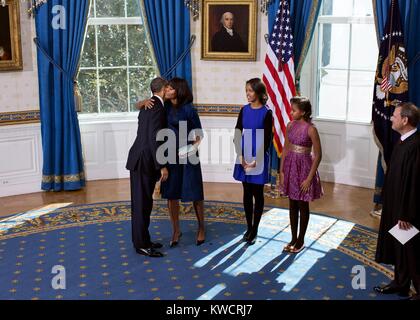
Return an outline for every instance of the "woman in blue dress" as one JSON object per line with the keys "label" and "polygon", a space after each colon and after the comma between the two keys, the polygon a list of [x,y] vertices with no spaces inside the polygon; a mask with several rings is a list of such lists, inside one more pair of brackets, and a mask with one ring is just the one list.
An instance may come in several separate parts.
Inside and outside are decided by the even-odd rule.
{"label": "woman in blue dress", "polygon": [[[173,78],[169,83],[165,96],[165,108],[167,113],[168,127],[175,135],[176,139],[176,146],[171,141],[169,145],[168,156],[169,161],[168,170],[169,173],[167,181],[161,183],[161,193],[163,198],[168,200],[168,208],[173,231],[170,247],[176,246],[182,234],[179,223],[179,199],[183,202],[192,202],[198,222],[198,228],[196,240],[196,244],[201,246],[205,241],[204,208],[203,182],[198,150],[198,146],[203,136],[201,123],[197,112],[192,104],[193,96],[186,80],[179,78]],[[178,154],[178,150],[184,147],[184,150],[187,145],[194,148],[192,153],[190,152],[187,158],[181,159]],[[140,103],[139,108],[145,107],[149,108],[154,105],[149,99]],[[194,141],[187,141],[193,137]]]}
{"label": "woman in blue dress", "polygon": [[269,149],[272,139],[272,123],[273,119],[271,110],[265,105],[267,101],[267,93],[266,88],[262,81],[258,78],[250,79],[246,84],[246,93],[249,104],[245,105],[240,111],[235,129],[235,136],[234,140],[237,159],[234,170],[233,176],[237,181],[241,181],[243,185],[243,200],[247,226],[247,230],[243,237],[243,241],[245,241],[250,245],[254,244],[258,233],[258,228],[262,215],[264,207],[264,184],[269,181]]}

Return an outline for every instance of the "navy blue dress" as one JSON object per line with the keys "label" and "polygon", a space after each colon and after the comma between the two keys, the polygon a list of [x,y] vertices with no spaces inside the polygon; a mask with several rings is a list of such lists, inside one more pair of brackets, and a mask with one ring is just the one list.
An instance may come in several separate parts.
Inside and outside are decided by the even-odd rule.
{"label": "navy blue dress", "polygon": [[[190,103],[177,108],[173,107],[169,101],[164,104],[167,112],[168,124],[168,128],[172,130],[176,136],[176,146],[170,146],[170,152],[176,152],[176,164],[169,164],[168,169],[169,173],[168,180],[161,184],[161,188],[162,198],[170,200],[180,200],[183,202],[197,201],[204,200],[202,172],[200,163],[194,165],[186,159],[180,161],[178,154],[178,149],[188,144],[192,144],[194,141],[185,141],[185,137],[180,136],[180,122],[185,120],[187,127],[187,137],[193,131],[197,129],[202,129],[201,123],[196,109]],[[197,130],[196,135],[201,135]],[[198,159],[198,150],[196,155]]]}
{"label": "navy blue dress", "polygon": [[[237,160],[234,169],[233,176],[235,180],[248,183],[263,185],[269,181],[269,154],[268,150],[271,142],[272,122],[272,114],[270,109],[266,105],[258,109],[253,109],[249,103],[242,108],[238,118],[236,129],[241,130],[242,134],[238,136],[236,131],[235,136],[235,147],[237,155]],[[246,173],[238,159],[241,154],[247,162],[257,161],[257,167],[251,171]],[[257,159],[258,154],[263,154],[263,159]],[[260,130],[258,134],[256,130]]]}

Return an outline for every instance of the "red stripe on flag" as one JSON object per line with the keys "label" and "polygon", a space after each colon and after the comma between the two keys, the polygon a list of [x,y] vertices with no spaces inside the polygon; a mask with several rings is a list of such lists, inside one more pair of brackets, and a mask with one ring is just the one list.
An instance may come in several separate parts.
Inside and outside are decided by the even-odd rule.
{"label": "red stripe on flag", "polygon": [[282,83],[277,72],[268,56],[267,56],[265,60],[269,71],[272,77],[276,83],[277,84],[277,88],[282,98],[283,104],[285,107],[286,112],[289,119],[290,120],[291,107],[290,104],[289,100],[285,91]]}

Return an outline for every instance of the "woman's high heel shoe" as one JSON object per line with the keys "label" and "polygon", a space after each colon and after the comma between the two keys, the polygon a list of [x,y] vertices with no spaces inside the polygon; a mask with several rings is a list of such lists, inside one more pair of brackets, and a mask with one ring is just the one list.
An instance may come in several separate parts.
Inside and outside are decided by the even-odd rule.
{"label": "woman's high heel shoe", "polygon": [[181,232],[178,237],[178,240],[170,241],[170,245],[168,245],[172,248],[178,245],[179,241],[180,237],[181,239],[182,233],[183,232]]}
{"label": "woman's high heel shoe", "polygon": [[[196,240],[196,245],[199,246],[203,244],[204,242],[205,244],[205,239],[201,240],[196,239],[198,240]],[[199,232],[197,232],[197,237],[198,239]]]}

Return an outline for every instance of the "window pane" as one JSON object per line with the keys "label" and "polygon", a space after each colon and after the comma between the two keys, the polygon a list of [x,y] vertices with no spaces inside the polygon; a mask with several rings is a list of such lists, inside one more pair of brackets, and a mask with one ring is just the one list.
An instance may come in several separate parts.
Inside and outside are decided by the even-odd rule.
{"label": "window pane", "polygon": [[84,113],[98,113],[97,89],[97,85],[96,70],[80,70],[78,78],[79,85],[79,89],[82,96],[82,106],[81,111]]}
{"label": "window pane", "polygon": [[129,50],[129,55],[130,59],[129,64],[131,66],[153,66],[153,60],[152,60],[146,36],[146,31],[143,25],[129,25],[128,28]]}
{"label": "window pane", "polygon": [[353,121],[361,122],[365,122],[369,123],[371,120],[371,115],[373,95],[373,87],[375,72],[367,72],[351,71],[350,74],[349,106],[348,120]]}
{"label": "window pane", "polygon": [[356,16],[373,16],[373,12],[372,1],[368,0],[354,0],[355,2],[354,1],[353,15]]}
{"label": "window pane", "polygon": [[346,116],[346,108],[347,86],[347,71],[335,70],[321,69],[319,95],[319,101],[318,116],[324,118],[345,120]]}
{"label": "window pane", "polygon": [[375,26],[372,24],[355,24],[351,27],[353,28],[352,35],[352,45],[351,64],[350,69],[358,69],[372,71],[376,69],[376,65],[378,56],[378,50],[376,34]]}
{"label": "window pane", "polygon": [[349,49],[349,40],[350,26],[343,24],[321,24],[322,28],[321,57],[321,66],[331,68],[348,69]]}
{"label": "window pane", "polygon": [[126,0],[127,6],[127,16],[130,17],[140,17],[141,15],[140,4],[140,0]]}
{"label": "window pane", "polygon": [[96,17],[125,17],[125,0],[96,0]]}
{"label": "window pane", "polygon": [[[353,7],[353,0],[324,0],[323,2],[323,6],[322,15],[343,16],[347,16],[351,15]],[[371,1],[369,0],[361,0],[364,1]]]}
{"label": "window pane", "polygon": [[93,26],[88,26],[83,48],[81,62],[81,67],[96,67],[96,57],[95,36],[95,27]]}
{"label": "window pane", "polygon": [[126,46],[126,25],[113,25],[109,26],[105,25],[100,25],[102,26],[98,26],[98,46],[99,62],[99,66],[103,67],[122,66],[126,66],[127,62],[126,61],[127,57]]}
{"label": "window pane", "polygon": [[135,105],[134,105],[137,101],[145,99],[150,97],[151,93],[149,87],[151,80],[157,76],[156,71],[154,67],[148,68],[134,68],[130,69],[130,111],[136,111]]}
{"label": "window pane", "polygon": [[127,95],[127,68],[120,68],[122,69],[104,70],[99,70],[100,92],[101,112],[128,112]]}

